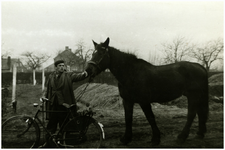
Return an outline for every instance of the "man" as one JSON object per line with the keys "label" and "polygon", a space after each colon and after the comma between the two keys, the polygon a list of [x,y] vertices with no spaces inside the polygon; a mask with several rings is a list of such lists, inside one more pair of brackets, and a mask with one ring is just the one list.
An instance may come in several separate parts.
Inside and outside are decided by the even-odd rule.
{"label": "man", "polygon": [[[53,111],[66,111],[66,108],[69,108],[71,104],[76,104],[76,101],[73,92],[73,82],[75,82],[83,80],[87,78],[90,74],[90,72],[84,71],[83,73],[67,72],[65,70],[65,63],[63,60],[59,60],[54,63],[55,67],[55,72],[51,73],[46,83],[47,88],[44,93],[44,97],[48,99],[50,103],[49,104],[47,109]],[[55,133],[57,129],[57,125],[61,126],[66,116],[66,113],[50,113],[49,116],[49,121],[47,125],[47,129],[53,134]],[[41,147],[49,147],[48,138],[50,138],[46,136],[47,143],[46,143]]]}

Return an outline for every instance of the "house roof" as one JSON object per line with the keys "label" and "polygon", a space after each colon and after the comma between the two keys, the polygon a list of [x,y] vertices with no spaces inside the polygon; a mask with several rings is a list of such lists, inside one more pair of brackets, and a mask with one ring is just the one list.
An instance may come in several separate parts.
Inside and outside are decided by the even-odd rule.
{"label": "house roof", "polygon": [[2,70],[9,70],[12,65],[16,63],[18,64],[22,64],[22,63],[19,59],[11,58],[10,57],[11,62],[10,67],[8,62],[9,58],[2,58],[2,62],[1,67],[2,65]]}
{"label": "house roof", "polygon": [[8,61],[8,59],[2,59],[1,66],[3,71],[4,70],[10,69],[7,63]]}
{"label": "house roof", "polygon": [[71,51],[71,48],[70,50],[67,46],[66,49],[55,57],[54,60],[55,61],[62,59],[67,63],[71,62],[72,59],[74,61],[77,62],[81,61],[81,58],[76,55],[76,54]]}
{"label": "house roof", "polygon": [[50,69],[50,70],[54,69],[55,65],[54,67],[54,63],[52,64],[48,65],[50,66],[45,67],[45,69]]}
{"label": "house roof", "polygon": [[[81,67],[80,62],[82,62],[82,59],[76,55],[76,54],[71,51],[68,46],[66,46],[64,51],[63,51],[60,53],[55,57],[54,58],[54,62],[58,60],[64,60],[66,65],[71,67],[74,68],[75,66],[76,70],[82,70],[80,69]],[[50,65],[46,67],[45,66],[45,70],[50,71],[56,70],[55,69],[54,63]]]}

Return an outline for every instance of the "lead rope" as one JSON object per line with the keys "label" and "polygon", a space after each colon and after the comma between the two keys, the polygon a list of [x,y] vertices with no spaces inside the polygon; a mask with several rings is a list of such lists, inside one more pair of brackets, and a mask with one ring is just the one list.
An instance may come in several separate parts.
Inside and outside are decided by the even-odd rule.
{"label": "lead rope", "polygon": [[74,98],[77,100],[77,103],[81,98],[85,92],[90,83],[94,80],[93,79],[90,75],[88,82],[81,92],[79,93],[77,97]]}

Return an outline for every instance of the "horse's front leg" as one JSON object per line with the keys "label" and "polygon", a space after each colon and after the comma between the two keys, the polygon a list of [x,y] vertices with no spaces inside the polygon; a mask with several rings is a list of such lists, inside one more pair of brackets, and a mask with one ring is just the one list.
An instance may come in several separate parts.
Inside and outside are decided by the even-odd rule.
{"label": "horse's front leg", "polygon": [[133,113],[133,109],[134,103],[132,102],[128,102],[130,101],[123,100],[123,102],[125,113],[125,122],[126,126],[125,133],[123,137],[122,136],[120,140],[123,144],[127,144],[132,141],[132,127]]}
{"label": "horse's front leg", "polygon": [[152,134],[153,134],[151,142],[152,146],[159,145],[160,143],[160,131],[157,126],[155,119],[155,117],[152,110],[151,105],[150,103],[139,103],[147,119],[151,126],[152,130]]}

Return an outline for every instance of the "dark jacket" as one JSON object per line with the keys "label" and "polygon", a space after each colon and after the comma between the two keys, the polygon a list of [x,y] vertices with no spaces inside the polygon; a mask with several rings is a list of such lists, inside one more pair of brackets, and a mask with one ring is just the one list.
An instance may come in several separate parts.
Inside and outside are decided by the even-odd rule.
{"label": "dark jacket", "polygon": [[50,74],[46,84],[47,88],[46,92],[45,93],[45,97],[49,99],[50,100],[50,104],[53,104],[54,100],[56,100],[56,95],[57,97],[59,106],[60,105],[63,105],[61,104],[66,103],[70,105],[72,104],[76,104],[76,101],[73,92],[73,84],[71,83],[83,80],[88,77],[83,73],[67,72],[63,72],[58,80],[58,81],[57,85],[55,81],[56,79],[56,72],[54,72]]}

